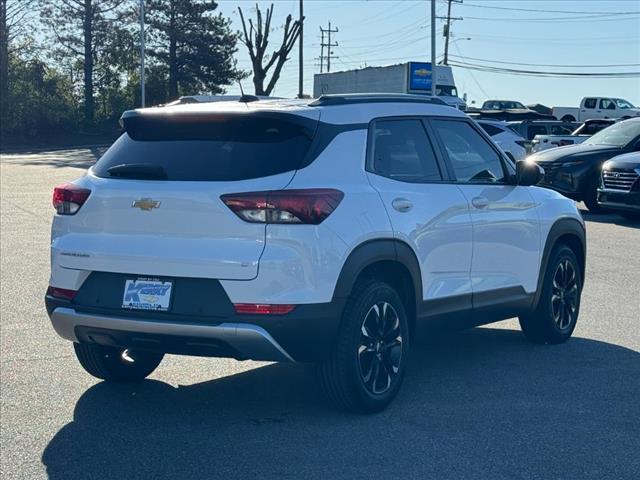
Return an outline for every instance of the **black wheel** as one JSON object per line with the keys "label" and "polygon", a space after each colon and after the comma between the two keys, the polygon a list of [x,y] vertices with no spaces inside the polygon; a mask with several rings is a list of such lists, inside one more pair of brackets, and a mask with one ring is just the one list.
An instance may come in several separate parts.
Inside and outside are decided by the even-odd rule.
{"label": "black wheel", "polygon": [[163,359],[164,354],[160,353],[136,350],[121,349],[86,343],[74,343],[75,354],[83,368],[92,376],[109,381],[128,382],[142,380],[154,371]]}
{"label": "black wheel", "polygon": [[357,285],[348,301],[343,314],[341,326],[336,344],[328,359],[317,366],[321,386],[329,400],[341,409],[359,413],[371,413],[381,411],[391,402],[398,392],[404,376],[407,361],[409,344],[409,331],[405,309],[397,292],[387,284],[379,281],[368,281]]}
{"label": "black wheel", "polygon": [[620,215],[627,219],[631,221],[640,222],[640,212],[624,211],[619,211]]}
{"label": "black wheel", "polygon": [[575,328],[579,312],[582,283],[581,269],[573,251],[565,245],[561,244],[554,247],[545,273],[541,295],[536,310],[529,314],[521,316],[519,320],[522,331],[526,338],[537,343],[548,343],[555,344],[564,342],[570,337]]}
{"label": "black wheel", "polygon": [[570,115],[566,115],[561,118],[561,121],[566,122],[574,122],[575,120],[576,119],[572,116]]}

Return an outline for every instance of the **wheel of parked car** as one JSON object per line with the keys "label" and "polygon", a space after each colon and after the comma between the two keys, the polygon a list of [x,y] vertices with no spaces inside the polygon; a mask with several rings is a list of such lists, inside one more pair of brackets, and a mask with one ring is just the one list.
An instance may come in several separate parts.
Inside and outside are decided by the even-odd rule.
{"label": "wheel of parked car", "polygon": [[570,337],[575,327],[579,312],[582,287],[582,275],[580,266],[575,254],[568,246],[559,243],[552,251],[544,277],[542,290],[536,310],[519,318],[520,325],[526,338],[534,342],[555,344],[564,342]]}
{"label": "wheel of parked car", "polygon": [[409,344],[408,340],[409,332],[405,309],[397,292],[388,284],[378,281],[370,281],[357,284],[344,310],[338,340],[329,358],[318,366],[320,383],[328,398],[340,408],[355,412],[366,413],[376,412],[385,408],[397,394],[404,376],[407,360]]}
{"label": "wheel of parked car", "polygon": [[573,116],[569,115],[566,115],[561,118],[561,121],[566,122],[575,122],[576,120]]}
{"label": "wheel of parked car", "polygon": [[597,199],[598,193],[597,191],[598,187],[598,179],[594,178],[593,180],[589,182],[585,188],[584,197],[584,203],[587,207],[589,211],[593,213],[597,213],[601,211],[602,207],[598,203]]}
{"label": "wheel of parked car", "polygon": [[110,381],[125,382],[142,380],[153,372],[162,361],[164,354],[146,351],[121,349],[94,344],[82,343],[74,343],[75,353],[82,367],[91,375],[98,378]]}

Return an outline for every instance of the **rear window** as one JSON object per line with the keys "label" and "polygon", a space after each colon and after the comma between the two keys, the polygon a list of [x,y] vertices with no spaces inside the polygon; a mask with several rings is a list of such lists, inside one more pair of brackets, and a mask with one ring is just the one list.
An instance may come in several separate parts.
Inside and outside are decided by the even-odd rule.
{"label": "rear window", "polygon": [[294,116],[273,118],[238,115],[237,117],[175,120],[160,122],[152,120],[147,123],[143,120],[131,127],[113,144],[91,170],[97,176],[107,178],[127,178],[123,175],[113,175],[108,172],[112,167],[139,166],[165,170],[166,180],[181,181],[237,181],[268,176],[295,170],[301,165],[310,147],[316,122]]}

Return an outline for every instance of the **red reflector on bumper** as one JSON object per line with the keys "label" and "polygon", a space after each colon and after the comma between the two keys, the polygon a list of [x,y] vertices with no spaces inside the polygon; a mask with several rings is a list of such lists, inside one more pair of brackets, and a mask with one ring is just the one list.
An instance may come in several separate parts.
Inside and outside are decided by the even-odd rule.
{"label": "red reflector on bumper", "polygon": [[47,295],[54,297],[63,299],[68,300],[72,300],[77,292],[73,290],[65,289],[49,286],[47,290]]}
{"label": "red reflector on bumper", "polygon": [[255,314],[259,315],[263,314],[282,315],[286,314],[295,309],[295,305],[285,304],[233,304],[237,314]]}

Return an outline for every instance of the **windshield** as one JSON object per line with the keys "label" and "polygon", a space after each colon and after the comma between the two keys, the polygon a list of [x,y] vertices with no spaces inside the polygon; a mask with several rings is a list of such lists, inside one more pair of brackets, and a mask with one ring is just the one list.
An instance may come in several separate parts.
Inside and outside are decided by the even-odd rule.
{"label": "windshield", "polygon": [[613,99],[619,109],[628,109],[635,108],[634,105],[627,101],[626,100],[617,98],[618,99]]}
{"label": "windshield", "polygon": [[636,137],[640,136],[640,121],[625,121],[614,124],[602,130],[589,138],[586,143],[592,145],[607,145],[619,147],[623,147],[632,141]]}
{"label": "windshield", "polygon": [[439,96],[450,96],[457,97],[458,95],[457,90],[455,86],[440,85],[436,85],[436,95]]}

